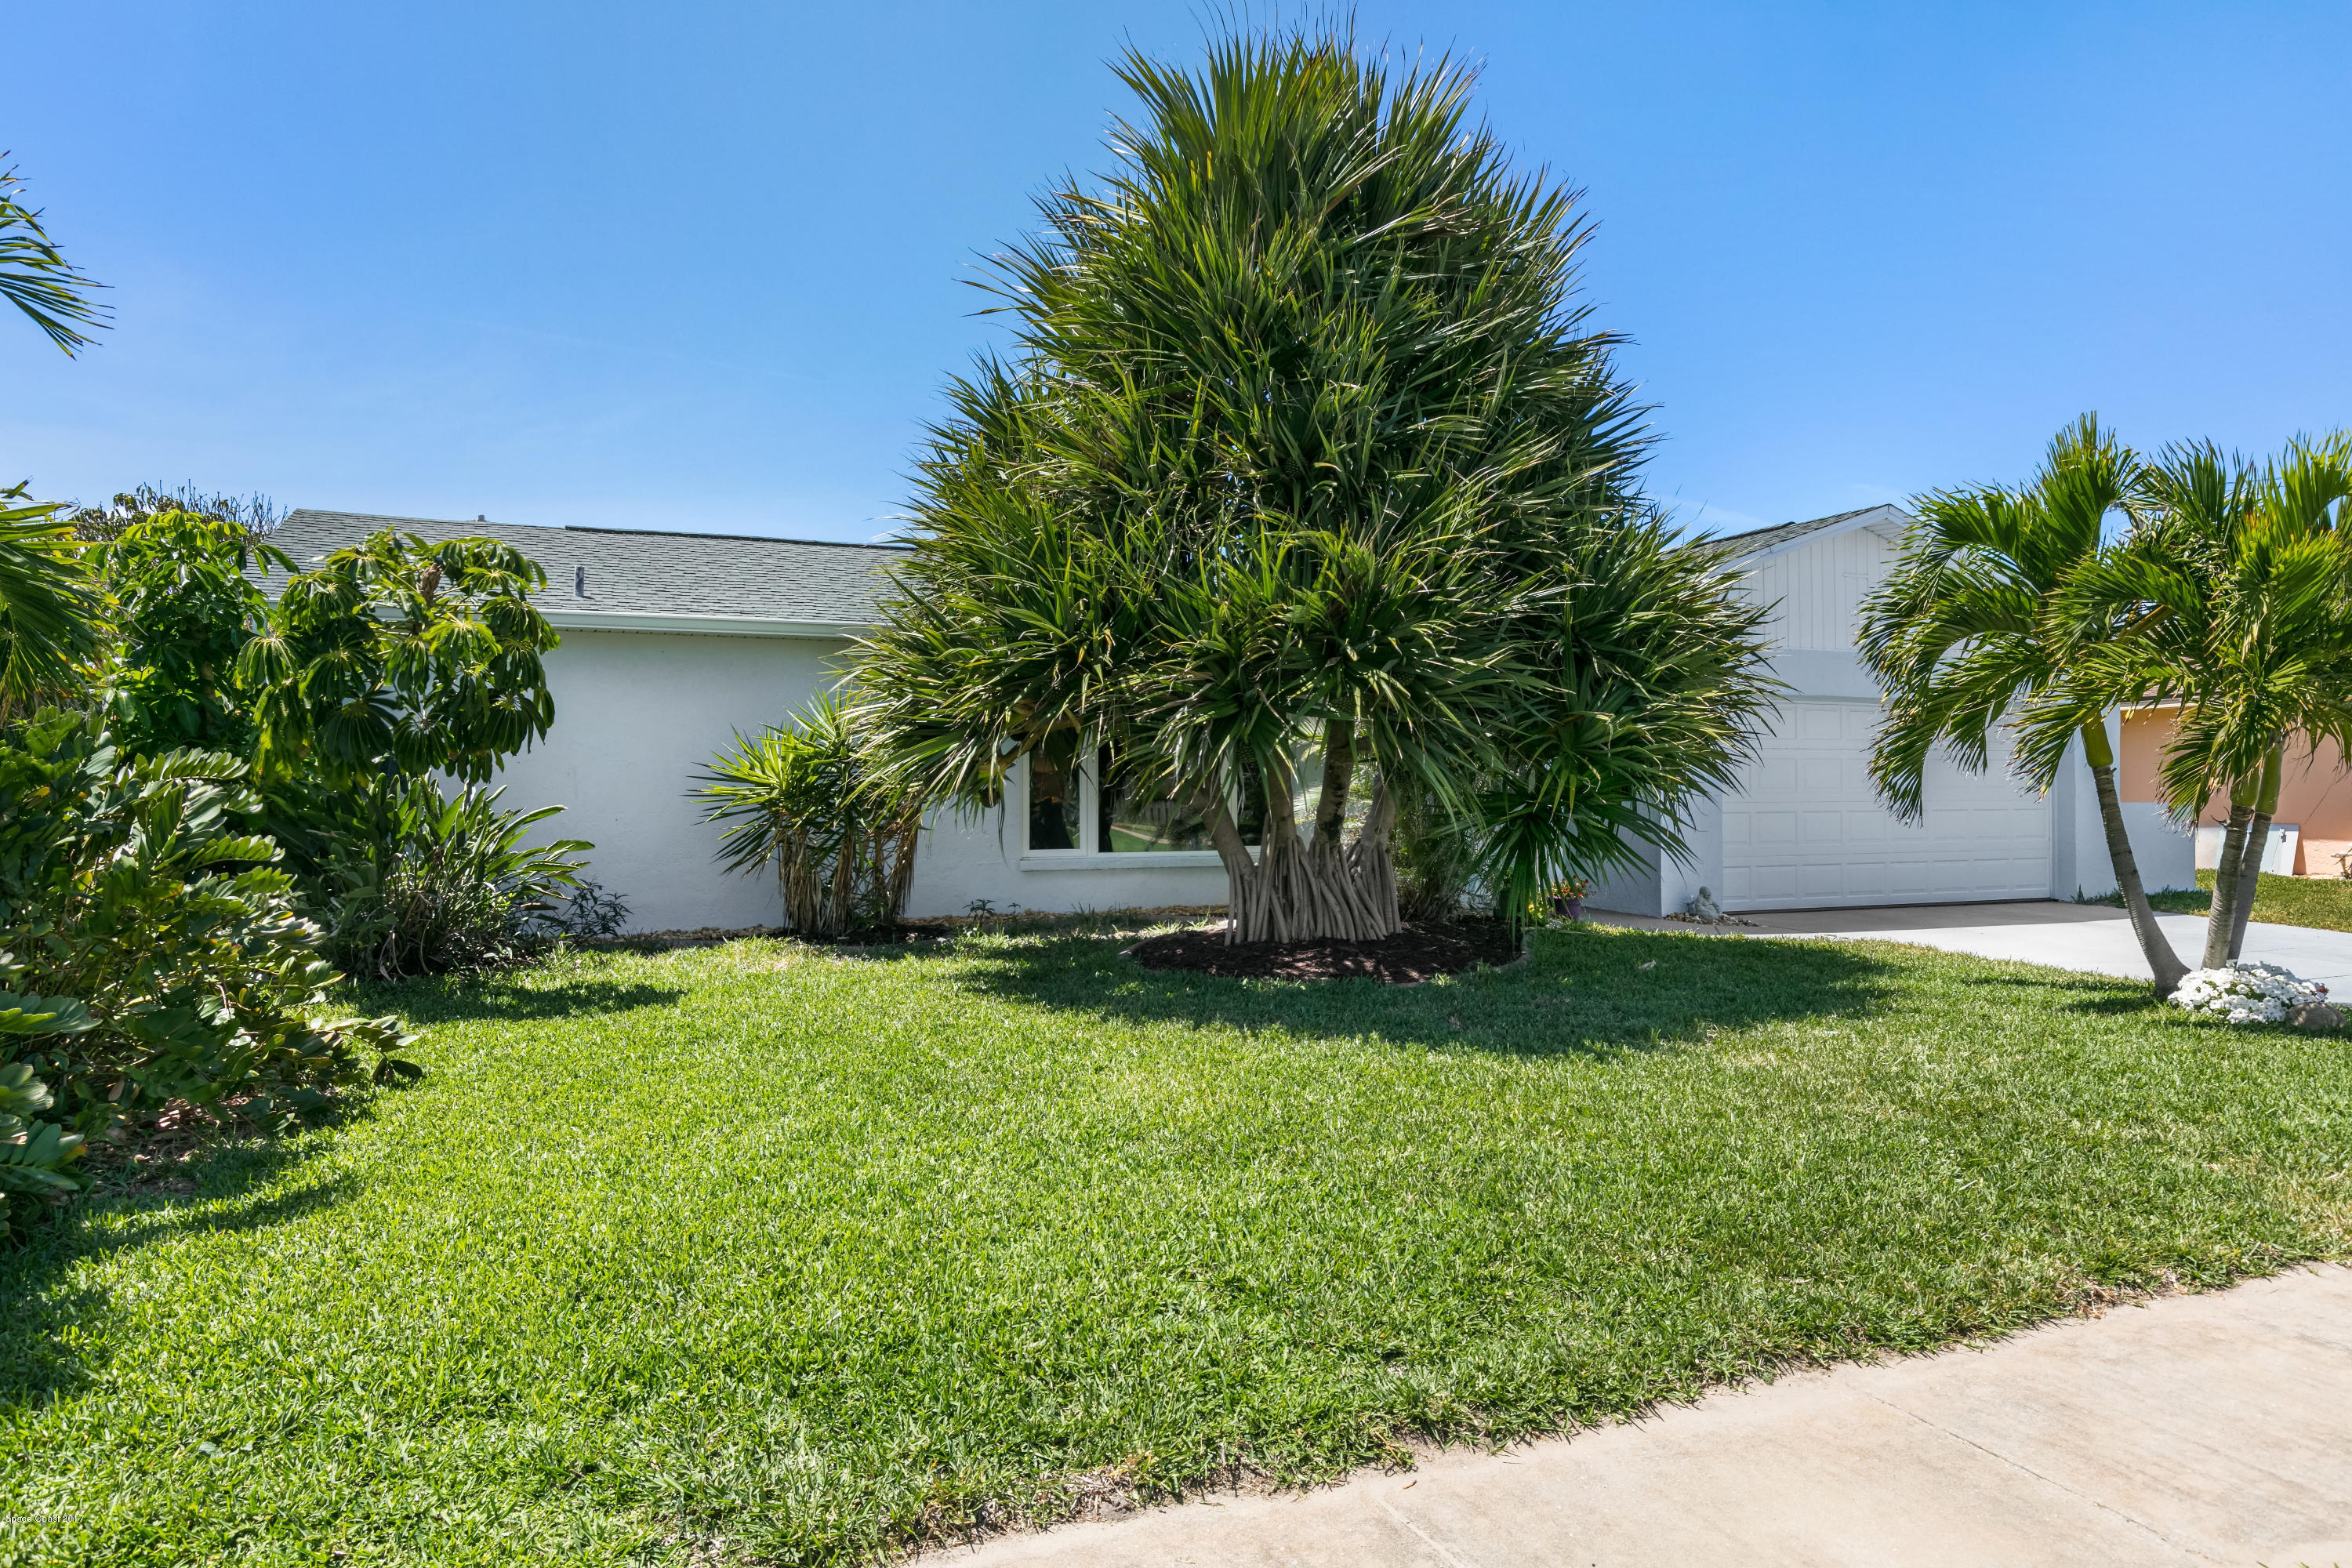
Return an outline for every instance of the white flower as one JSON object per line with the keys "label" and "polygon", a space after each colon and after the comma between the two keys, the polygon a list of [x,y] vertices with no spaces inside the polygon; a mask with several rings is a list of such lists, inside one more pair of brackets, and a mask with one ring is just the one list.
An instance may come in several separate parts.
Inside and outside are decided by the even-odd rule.
{"label": "white flower", "polygon": [[2282,966],[2248,960],[2232,960],[2226,967],[2191,971],[2168,999],[2179,1006],[2235,1024],[2281,1022],[2292,1007],[2326,999],[2327,986],[2298,978]]}

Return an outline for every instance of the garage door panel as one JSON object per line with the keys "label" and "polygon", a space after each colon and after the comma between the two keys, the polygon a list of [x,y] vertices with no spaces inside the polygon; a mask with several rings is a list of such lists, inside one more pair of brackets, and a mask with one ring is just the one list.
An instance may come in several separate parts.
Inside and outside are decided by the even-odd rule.
{"label": "garage door panel", "polygon": [[1724,802],[1724,900],[1727,907],[1749,909],[2048,896],[2049,808],[2006,775],[2006,754],[1997,751],[1986,774],[1969,773],[1940,752],[1929,760],[1921,821],[1899,823],[1878,803],[1867,774],[1867,748],[1878,715],[1874,706],[1856,703],[1798,702],[1785,708],[1778,734],[1766,741],[1744,776],[1742,791]]}

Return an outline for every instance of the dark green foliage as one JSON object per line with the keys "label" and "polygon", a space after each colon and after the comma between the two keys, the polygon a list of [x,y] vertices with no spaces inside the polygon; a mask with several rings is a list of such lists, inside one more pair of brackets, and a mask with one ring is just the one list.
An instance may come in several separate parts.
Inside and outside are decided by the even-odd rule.
{"label": "dark green foliage", "polygon": [[543,928],[565,889],[575,887],[585,841],[562,839],[532,845],[530,829],[561,812],[552,806],[527,812],[498,808],[502,790],[466,784],[448,796],[429,778],[361,791],[357,826],[329,870],[331,952],[353,973],[382,979],[436,972],[495,968],[520,962],[544,947]]}
{"label": "dark green foliage", "polygon": [[752,875],[774,868],[786,917],[794,931],[826,937],[897,922],[913,874],[917,834],[922,822],[919,805],[872,775],[842,702],[827,695],[756,739],[737,736],[735,746],[716,757],[692,794],[706,805],[706,821],[730,824],[719,836],[719,858],[730,869]]}
{"label": "dark green foliage", "polygon": [[401,1037],[393,1020],[331,1017],[327,989],[336,973],[318,952],[318,930],[294,911],[293,886],[273,841],[241,831],[239,817],[256,808],[243,761],[223,753],[181,750],[142,758],[117,751],[91,717],[49,710],[0,738],[0,925],[9,947],[0,989],[46,999],[37,1009],[70,1007],[71,1032],[7,1037],[0,1045],[47,1083],[65,1121],[87,1131],[179,1101],[207,1107],[232,1096],[259,1094],[293,1109],[320,1103],[332,1088],[364,1082],[390,1058]]}
{"label": "dark green foliage", "polygon": [[[54,1098],[29,1063],[13,1062],[0,1067],[0,1236],[16,1231],[24,1196],[49,1197],[79,1190],[81,1184],[70,1168],[85,1153],[83,1136],[38,1117],[54,1107]],[[64,1033],[89,1026],[88,1014],[73,1002],[0,993],[0,1052],[13,1048],[6,1037]],[[0,973],[7,968],[6,955],[0,953]]]}
{"label": "dark green foliage", "polygon": [[173,508],[127,521],[90,553],[113,602],[110,613],[114,647],[100,700],[110,708],[110,738],[117,746],[143,756],[185,746],[250,755],[256,741],[252,694],[236,684],[236,665],[247,644],[268,627],[269,598],[246,573],[264,567],[289,574],[295,567],[284,552],[254,539],[241,521]]}
{"label": "dark green foliage", "polygon": [[2015,766],[2032,784],[2046,791],[2074,749],[2091,772],[2111,864],[2159,994],[2173,991],[2186,970],[2151,912],[2126,830],[2105,721],[2133,696],[2097,674],[2137,639],[2137,616],[2126,606],[2084,614],[2082,590],[2107,566],[2107,522],[2130,506],[2143,469],[2138,458],[2089,415],[2053,437],[2042,469],[2021,486],[1981,485],[1926,494],[1911,502],[1915,517],[1894,567],[1864,604],[1859,645],[1864,662],[1885,692],[1885,713],[1874,738],[1870,772],[1879,793],[1898,816],[1915,820],[1924,808],[1924,784],[1930,757],[1941,746],[1960,766],[1981,772],[2000,746],[2015,743]]}
{"label": "dark green foliage", "polygon": [[1399,793],[1394,834],[1399,913],[1406,921],[1446,920],[1460,911],[1476,872],[1476,849],[1468,826],[1447,815],[1425,788]]}
{"label": "dark green foliage", "polygon": [[437,772],[467,784],[485,784],[500,762],[545,735],[554,715],[541,658],[560,639],[529,599],[546,581],[541,567],[509,545],[480,537],[430,542],[420,536],[385,529],[359,546],[340,550],[285,585],[265,633],[249,640],[240,652],[236,679],[253,697],[263,778],[303,776],[347,792],[389,771],[409,778]]}
{"label": "dark green foliage", "polygon": [[[1113,134],[1117,167],[1097,185],[1065,184],[1041,201],[1044,233],[1002,259],[1001,289],[1015,323],[1015,353],[960,381],[920,466],[913,553],[867,649],[857,700],[894,783],[938,803],[992,804],[1018,758],[1049,746],[1108,744],[1127,773],[1202,815],[1228,871],[1238,938],[1381,935],[1399,918],[1389,851],[1396,790],[1414,789],[1473,834],[1505,909],[1564,869],[1606,868],[1633,856],[1624,837],[1676,847],[1683,803],[1730,781],[1769,689],[1754,637],[1763,609],[1736,600],[1709,551],[1674,549],[1633,477],[1647,437],[1576,285],[1588,226],[1570,190],[1513,170],[1500,143],[1469,119],[1470,77],[1445,62],[1395,76],[1341,37],[1301,32],[1221,41],[1195,75],[1131,54],[1118,68],[1143,110]],[[1253,856],[1235,817],[1264,822],[1263,850]]]}

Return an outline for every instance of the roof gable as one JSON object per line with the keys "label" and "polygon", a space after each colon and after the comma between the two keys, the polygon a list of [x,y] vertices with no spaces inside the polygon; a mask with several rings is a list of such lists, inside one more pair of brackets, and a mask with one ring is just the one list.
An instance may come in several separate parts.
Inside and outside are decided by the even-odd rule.
{"label": "roof gable", "polygon": [[1913,521],[1908,514],[1890,502],[1818,519],[1776,525],[1738,534],[1718,536],[1707,542],[1734,546],[1729,552],[1730,562],[1746,564],[1801,545],[1818,542],[1857,529],[1873,528],[1893,540]]}

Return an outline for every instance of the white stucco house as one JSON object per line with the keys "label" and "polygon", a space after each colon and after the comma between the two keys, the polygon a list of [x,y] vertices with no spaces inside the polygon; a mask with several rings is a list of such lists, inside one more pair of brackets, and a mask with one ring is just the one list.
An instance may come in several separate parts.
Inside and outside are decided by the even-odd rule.
{"label": "white stucco house", "polygon": [[[780,721],[844,672],[852,639],[868,621],[894,548],[736,536],[414,519],[303,509],[287,518],[272,540],[300,565],[388,526],[437,539],[486,534],[521,548],[548,573],[537,604],[563,638],[545,664],[558,717],[548,737],[501,772],[509,805],[563,805],[551,831],[595,844],[589,873],[629,903],[635,930],[778,924],[782,909],[772,880],[723,872],[713,857],[718,835],[687,795],[698,773],[733,737]],[[1972,778],[1947,766],[1930,778],[1925,823],[1904,827],[1875,804],[1864,766],[1878,697],[1853,650],[1856,605],[1885,571],[1905,515],[1882,507],[1744,535],[1738,562],[1748,591],[1778,605],[1771,629],[1776,670],[1794,689],[1741,791],[1699,808],[1687,867],[1666,859],[1602,886],[1593,901],[1601,908],[1654,913],[1676,911],[1705,884],[1731,910],[2054,897],[2113,889],[2086,772],[2075,767],[2044,800],[1998,773]],[[1022,768],[1004,806],[978,820],[935,818],[919,844],[909,914],[961,913],[981,899],[998,910],[1094,910],[1222,903],[1226,882],[1215,852],[1192,841],[1170,841],[1157,816],[1079,764],[1059,782]],[[2193,846],[2149,807],[2135,807],[2134,843],[2150,888],[2193,885]]]}

